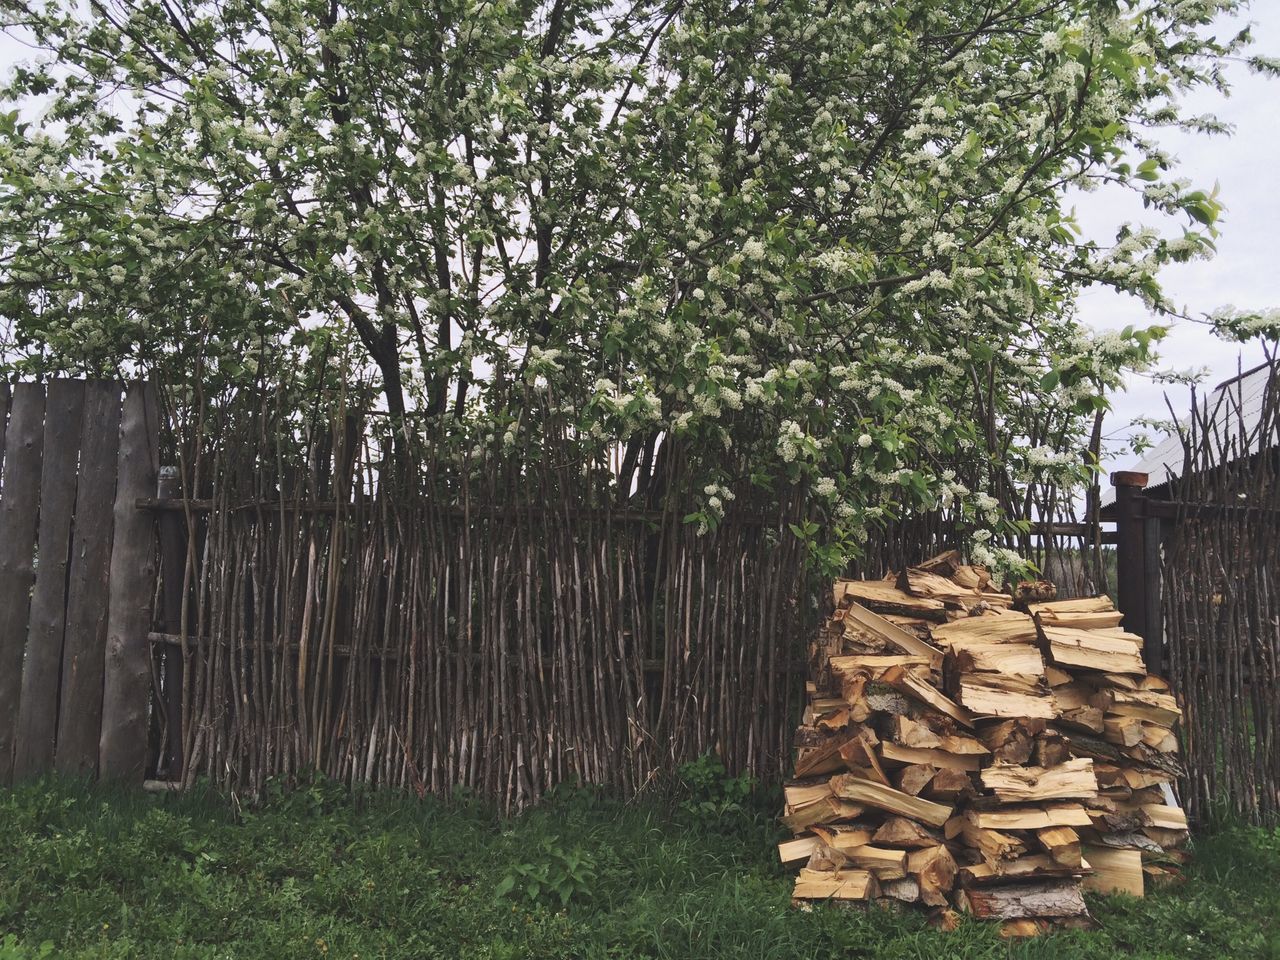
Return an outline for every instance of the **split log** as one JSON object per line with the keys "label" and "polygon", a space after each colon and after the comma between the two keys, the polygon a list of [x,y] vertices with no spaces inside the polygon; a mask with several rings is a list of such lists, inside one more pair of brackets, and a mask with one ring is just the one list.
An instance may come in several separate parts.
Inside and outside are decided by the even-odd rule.
{"label": "split log", "polygon": [[1182,712],[1173,696],[1153,691],[1138,691],[1108,690],[1099,692],[1093,699],[1093,704],[1113,716],[1132,717],[1167,726],[1172,726],[1181,718]]}
{"label": "split log", "polygon": [[1054,697],[1046,691],[1041,692],[1033,684],[1020,688],[1009,682],[1010,678],[1000,678],[998,674],[972,673],[960,676],[956,700],[975,717],[1054,719],[1058,712]]}
{"label": "split log", "polygon": [[1056,862],[1050,856],[1043,854],[1030,854],[1010,860],[984,861],[959,868],[959,881],[967,887],[1003,882],[1072,877],[1078,876],[1087,871],[1078,862],[1074,867]]}
{"label": "split log", "polygon": [[909,764],[928,764],[934,767],[965,771],[978,771],[981,764],[978,756],[973,754],[954,754],[942,749],[920,748],[900,745],[891,741],[880,743],[880,755],[882,759]]}
{"label": "split log", "polygon": [[817,848],[821,841],[815,836],[803,837],[781,842],[777,846],[780,861],[785,864],[808,859]]}
{"label": "split log", "polygon": [[978,731],[978,737],[992,753],[995,760],[1000,763],[1019,764],[1027,762],[1030,758],[1034,744],[1034,738],[1044,731],[1046,725],[1043,718],[1014,718]]}
{"label": "split log", "polygon": [[893,667],[888,670],[881,679],[886,684],[969,727],[974,726],[969,712],[949,699],[937,689],[922,681],[901,667]]}
{"label": "split log", "polygon": [[1005,807],[993,810],[971,810],[968,814],[976,825],[982,828],[1001,830],[1040,830],[1055,827],[1090,827],[1093,822],[1085,808],[1078,804],[1046,804],[1041,806],[1023,807]]}
{"label": "split log", "polygon": [[1004,886],[982,887],[963,890],[961,896],[962,906],[978,918],[1016,919],[1027,918],[1049,918],[1087,916],[1087,912],[1079,882],[1075,880],[1059,880],[1039,883],[1021,883]]}
{"label": "split log", "polygon": [[967,645],[955,651],[958,668],[961,673],[979,671],[991,672],[1005,675],[1043,679],[1045,666],[1042,656],[1036,647],[1022,643],[994,643],[984,642]]}
{"label": "split log", "polygon": [[941,838],[915,821],[904,817],[893,816],[886,819],[872,837],[872,842],[881,846],[908,849],[917,849],[933,846],[941,842]]}
{"label": "split log", "polygon": [[1089,798],[1097,795],[1098,782],[1094,774],[1092,760],[1080,758],[1052,768],[1026,767],[1004,765],[987,768],[980,775],[983,786],[994,791],[1001,800],[1007,802],[1020,802],[1067,798]]}
{"label": "split log", "polygon": [[866,900],[878,895],[878,886],[873,875],[867,870],[845,870],[819,871],[805,868],[801,870],[793,890],[793,897],[799,899]]}
{"label": "split log", "polygon": [[1073,828],[1065,826],[1054,826],[1038,830],[1036,834],[1037,841],[1055,863],[1067,867],[1080,868],[1082,855],[1080,837]]}
{"label": "split log", "polygon": [[1028,611],[1032,616],[1046,613],[1052,616],[1063,614],[1086,613],[1102,613],[1111,612],[1116,609],[1110,598],[1105,595],[1090,598],[1079,598],[1033,604],[1028,605]]}
{"label": "split log", "polygon": [[975,796],[977,792],[969,774],[959,769],[942,768],[938,770],[925,789],[924,794],[929,799],[950,804],[954,804],[963,798]]}
{"label": "split log", "polygon": [[913,796],[919,795],[934,777],[938,771],[936,767],[926,764],[912,764],[899,771],[896,777],[896,782],[898,789]]}
{"label": "split log", "polygon": [[1184,809],[1169,805],[1152,803],[1142,805],[1141,809],[1148,817],[1152,826],[1162,829],[1175,830],[1187,830],[1188,822]]}
{"label": "split log", "polygon": [[1039,638],[1035,621],[1030,617],[1019,613],[996,617],[975,617],[963,618],[934,627],[930,631],[935,643],[948,649],[959,650],[976,645],[985,646],[1011,644],[1035,644]]}
{"label": "split log", "polygon": [[943,622],[947,619],[946,606],[938,600],[916,597],[884,581],[838,581],[835,589],[837,606],[850,601],[858,604],[875,613],[901,615],[930,621]]}
{"label": "split log", "polygon": [[908,855],[907,868],[912,877],[916,879],[920,888],[921,901],[930,906],[948,906],[947,894],[953,887],[957,869],[956,863],[947,847],[943,843],[938,845],[913,851]]}
{"label": "split log", "polygon": [[1086,890],[1103,893],[1122,893],[1137,897],[1144,897],[1144,877],[1141,851],[1089,845],[1084,848],[1084,859],[1092,870],[1092,874],[1084,879],[1083,884]]}
{"label": "split log", "polygon": [[943,825],[951,815],[951,807],[918,798],[881,784],[847,775],[840,775],[832,778],[832,789],[838,797],[896,814],[913,818],[935,827]]}
{"label": "split log", "polygon": [[1090,631],[1065,628],[1047,627],[1042,624],[1042,631],[1050,658],[1057,665],[1104,672],[1129,673],[1145,673],[1145,667],[1140,654],[1140,647],[1125,638],[1107,635],[1099,631]]}

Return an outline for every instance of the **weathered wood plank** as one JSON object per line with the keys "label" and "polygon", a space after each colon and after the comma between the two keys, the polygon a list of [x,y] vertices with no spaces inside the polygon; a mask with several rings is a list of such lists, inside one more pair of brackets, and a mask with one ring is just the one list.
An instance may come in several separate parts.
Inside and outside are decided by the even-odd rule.
{"label": "weathered wood plank", "polygon": [[0,469],[2,469],[5,445],[5,439],[11,395],[10,385],[6,382],[0,382]]}
{"label": "weathered wood plank", "polygon": [[60,671],[65,626],[67,574],[83,416],[84,381],[59,378],[48,385],[43,441],[44,452],[41,482],[38,546],[39,561],[31,604],[25,660],[22,668],[17,740],[14,763],[14,779],[38,775],[52,769]]}
{"label": "weathered wood plank", "polygon": [[22,668],[34,571],[36,520],[38,513],[45,398],[44,384],[20,383],[14,388],[4,455],[3,477],[0,481],[0,784],[11,783]]}
{"label": "weathered wood plank", "polygon": [[73,535],[54,769],[63,774],[88,777],[96,773],[100,730],[107,617],[107,598],[112,520],[119,441],[120,383],[112,381],[89,381],[86,386],[82,450]]}
{"label": "weathered wood plank", "polygon": [[146,635],[150,626],[156,562],[156,526],[154,514],[136,509],[136,499],[155,489],[158,469],[158,435],[156,395],[150,384],[138,382],[129,385],[122,411],[109,583],[108,619],[99,760],[99,776],[140,783],[144,778],[148,750],[147,703],[150,680],[150,646]]}

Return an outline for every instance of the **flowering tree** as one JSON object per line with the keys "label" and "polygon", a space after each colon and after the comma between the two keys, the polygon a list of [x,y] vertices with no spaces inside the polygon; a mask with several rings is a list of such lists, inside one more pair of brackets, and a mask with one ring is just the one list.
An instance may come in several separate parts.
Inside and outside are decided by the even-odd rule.
{"label": "flowering tree", "polygon": [[[583,432],[616,449],[619,491],[642,489],[675,447],[693,459],[710,526],[741,484],[808,483],[834,521],[836,562],[879,515],[959,498],[976,529],[995,524],[1021,481],[1082,470],[1077,451],[1123,370],[1148,363],[1159,327],[1094,339],[1073,319],[1073,297],[1087,283],[1109,284],[1166,311],[1155,275],[1162,264],[1208,253],[1219,208],[1213,196],[1170,178],[1170,160],[1148,141],[1151,127],[1181,123],[1176,98],[1190,87],[1222,84],[1221,67],[1249,38],[1214,39],[1211,22],[1235,0],[950,0],[730,3],[719,0],[497,2],[92,0],[88,3],[34,2],[7,6],[8,30],[45,53],[14,73],[0,94],[15,110],[0,117],[1,309],[19,365],[95,370],[131,363],[181,371],[196,353],[231,378],[298,357],[339,356],[376,369],[388,409],[455,417],[501,439],[529,427],[503,398],[521,381],[546,391]],[[1069,188],[1139,189],[1153,212],[1185,225],[1176,241],[1131,225],[1107,247],[1080,239],[1063,196]],[[1065,456],[1038,449],[1049,420]]]}

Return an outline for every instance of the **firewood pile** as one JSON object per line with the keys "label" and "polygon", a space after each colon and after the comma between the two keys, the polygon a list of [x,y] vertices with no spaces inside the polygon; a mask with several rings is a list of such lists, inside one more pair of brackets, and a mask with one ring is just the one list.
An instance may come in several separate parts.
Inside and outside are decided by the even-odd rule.
{"label": "firewood pile", "polygon": [[1048,583],[1020,583],[1016,597],[995,589],[986,570],[962,563],[953,551],[884,581],[836,581],[834,614],[812,645],[808,706],[797,734],[796,778],[787,785],[783,821],[796,836],[778,847],[783,862],[802,865],[794,889],[795,901],[895,901],[932,907],[943,924],[954,921],[954,910],[1002,921],[1009,936],[1090,923],[1082,891],[1120,891],[1141,897],[1147,884],[1176,881],[1188,824],[1171,790],[1180,770],[1174,725],[1182,714],[1166,683],[1145,671],[1140,637],[1127,633],[1108,597],[1055,601]]}

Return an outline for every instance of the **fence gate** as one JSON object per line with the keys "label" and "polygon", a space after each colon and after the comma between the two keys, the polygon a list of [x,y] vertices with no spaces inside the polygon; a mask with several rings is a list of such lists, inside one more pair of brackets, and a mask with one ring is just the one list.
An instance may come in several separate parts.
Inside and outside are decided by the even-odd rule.
{"label": "fence gate", "polygon": [[158,450],[158,413],[153,388],[145,382],[57,379],[42,383],[0,384],[0,784],[48,772],[142,781],[147,758],[150,663],[147,638],[155,580],[154,519],[135,504],[155,492]]}

